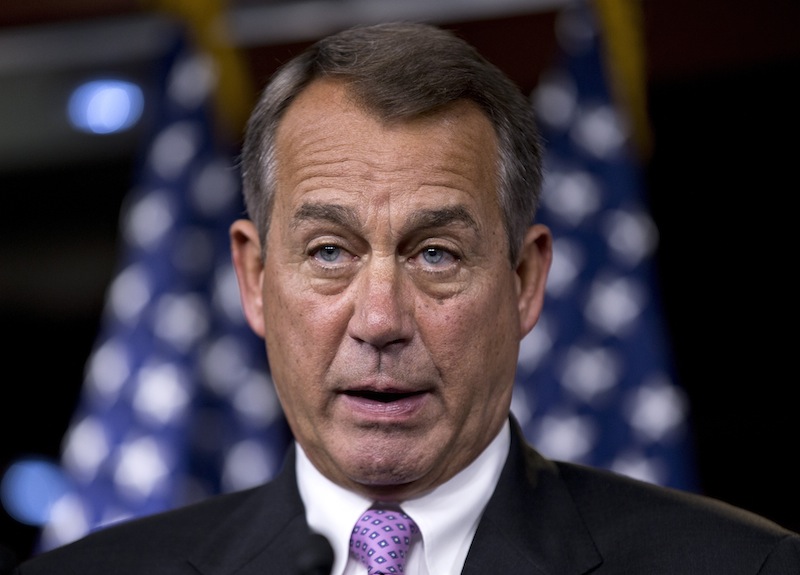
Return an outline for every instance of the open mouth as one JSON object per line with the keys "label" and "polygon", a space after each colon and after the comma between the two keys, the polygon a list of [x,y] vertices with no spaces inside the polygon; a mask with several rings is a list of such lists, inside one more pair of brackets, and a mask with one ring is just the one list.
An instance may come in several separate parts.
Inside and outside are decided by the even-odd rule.
{"label": "open mouth", "polygon": [[381,392],[365,390],[346,391],[345,394],[353,397],[357,397],[373,401],[388,403],[419,395],[423,392]]}

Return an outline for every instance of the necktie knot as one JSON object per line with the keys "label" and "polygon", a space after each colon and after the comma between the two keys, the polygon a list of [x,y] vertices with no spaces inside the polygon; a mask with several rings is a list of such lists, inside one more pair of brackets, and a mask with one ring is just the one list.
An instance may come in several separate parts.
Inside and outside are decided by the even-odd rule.
{"label": "necktie knot", "polygon": [[360,517],[354,526],[350,541],[350,552],[366,566],[369,575],[391,575],[404,573],[404,565],[408,550],[412,542],[419,533],[419,529],[411,518],[399,509],[373,507]]}

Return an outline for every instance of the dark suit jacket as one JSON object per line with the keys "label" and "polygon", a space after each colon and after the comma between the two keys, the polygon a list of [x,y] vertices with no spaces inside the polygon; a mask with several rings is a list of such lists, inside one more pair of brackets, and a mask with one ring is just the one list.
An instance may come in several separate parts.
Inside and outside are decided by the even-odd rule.
{"label": "dark suit jacket", "polygon": [[[526,444],[517,424],[513,422],[511,451],[497,487],[480,522],[462,573],[466,575],[509,574],[564,575],[594,574],[693,575],[800,574],[800,536],[762,518],[711,499],[658,487],[599,470],[547,460]],[[210,499],[196,505],[108,527],[79,541],[30,559],[15,572],[19,575],[293,575],[298,572],[293,559],[308,540],[309,532],[294,475],[294,450],[290,450],[283,468],[275,480],[263,486]]]}

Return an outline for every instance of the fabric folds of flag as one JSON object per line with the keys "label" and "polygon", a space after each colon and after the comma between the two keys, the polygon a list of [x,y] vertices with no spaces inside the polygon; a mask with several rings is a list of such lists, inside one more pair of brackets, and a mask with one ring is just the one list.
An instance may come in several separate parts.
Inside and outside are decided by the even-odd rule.
{"label": "fabric folds of flag", "polygon": [[244,321],[229,250],[228,226],[244,214],[234,150],[219,140],[214,124],[212,100],[216,75],[213,60],[193,46],[181,30],[159,76],[161,86],[135,183],[128,193],[121,215],[120,264],[108,292],[99,335],[87,365],[80,399],[62,447],[62,466],[74,489],[55,504],[39,543],[44,550],[68,542],[107,523],[176,507],[212,494],[250,486],[271,477],[281,462],[290,437],[269,376],[262,339],[255,337]]}
{"label": "fabric folds of flag", "polygon": [[654,256],[659,234],[649,214],[631,136],[629,117],[610,92],[601,34],[591,3],[578,3],[563,10],[557,18],[557,34],[563,59],[542,77],[532,98],[546,145],[544,192],[538,219],[554,231],[554,260],[547,288],[546,301],[540,322],[522,343],[512,409],[521,422],[526,435],[546,456],[605,468],[651,482],[689,490],[696,490],[687,397],[675,380],[666,328],[662,321]]}

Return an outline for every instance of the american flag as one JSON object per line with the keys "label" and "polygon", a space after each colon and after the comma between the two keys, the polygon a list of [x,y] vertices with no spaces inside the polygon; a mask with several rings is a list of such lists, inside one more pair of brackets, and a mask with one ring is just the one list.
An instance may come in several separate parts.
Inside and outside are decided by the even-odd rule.
{"label": "american flag", "polygon": [[220,143],[212,112],[216,73],[214,62],[180,35],[165,64],[152,130],[148,135],[136,181],[126,198],[120,221],[121,262],[107,294],[100,333],[88,362],[77,410],[63,442],[61,464],[72,485],[71,492],[56,503],[39,541],[43,550],[57,546],[114,521],[168,509],[218,493],[247,487],[272,477],[281,461],[290,437],[268,373],[263,341],[252,333],[244,320],[229,252],[228,225],[244,213],[234,149]]}
{"label": "american flag", "polygon": [[630,114],[612,99],[600,28],[591,4],[577,3],[558,14],[556,34],[563,59],[541,77],[532,99],[546,143],[544,192],[538,220],[553,229],[554,257],[543,314],[535,329],[523,340],[512,408],[530,441],[547,456],[605,468],[655,483],[690,490],[696,490],[687,397],[675,379],[667,333],[661,316],[655,255],[659,234],[649,214],[632,138]]}
{"label": "american flag", "polygon": [[[42,533],[41,548],[52,548],[112,522],[172,508],[219,493],[248,487],[273,477],[291,438],[270,379],[262,340],[253,335],[244,321],[229,252],[228,225],[243,213],[234,150],[216,143],[210,100],[214,87],[214,67],[206,56],[181,39],[167,61],[156,120],[143,154],[138,180],[129,193],[121,218],[121,262],[109,290],[98,341],[89,359],[79,405],[63,442],[62,467],[72,483],[72,491],[56,503]],[[533,99],[547,143],[545,190],[539,220],[552,228],[555,238],[555,257],[542,319],[522,344],[512,409],[528,437],[545,455],[607,468],[656,483],[690,489],[694,486],[686,397],[674,380],[667,337],[661,320],[653,258],[658,236],[648,212],[638,171],[631,155],[625,117],[612,103],[605,78],[597,28],[589,10],[568,11],[558,20],[566,55],[565,63],[543,77]]]}

